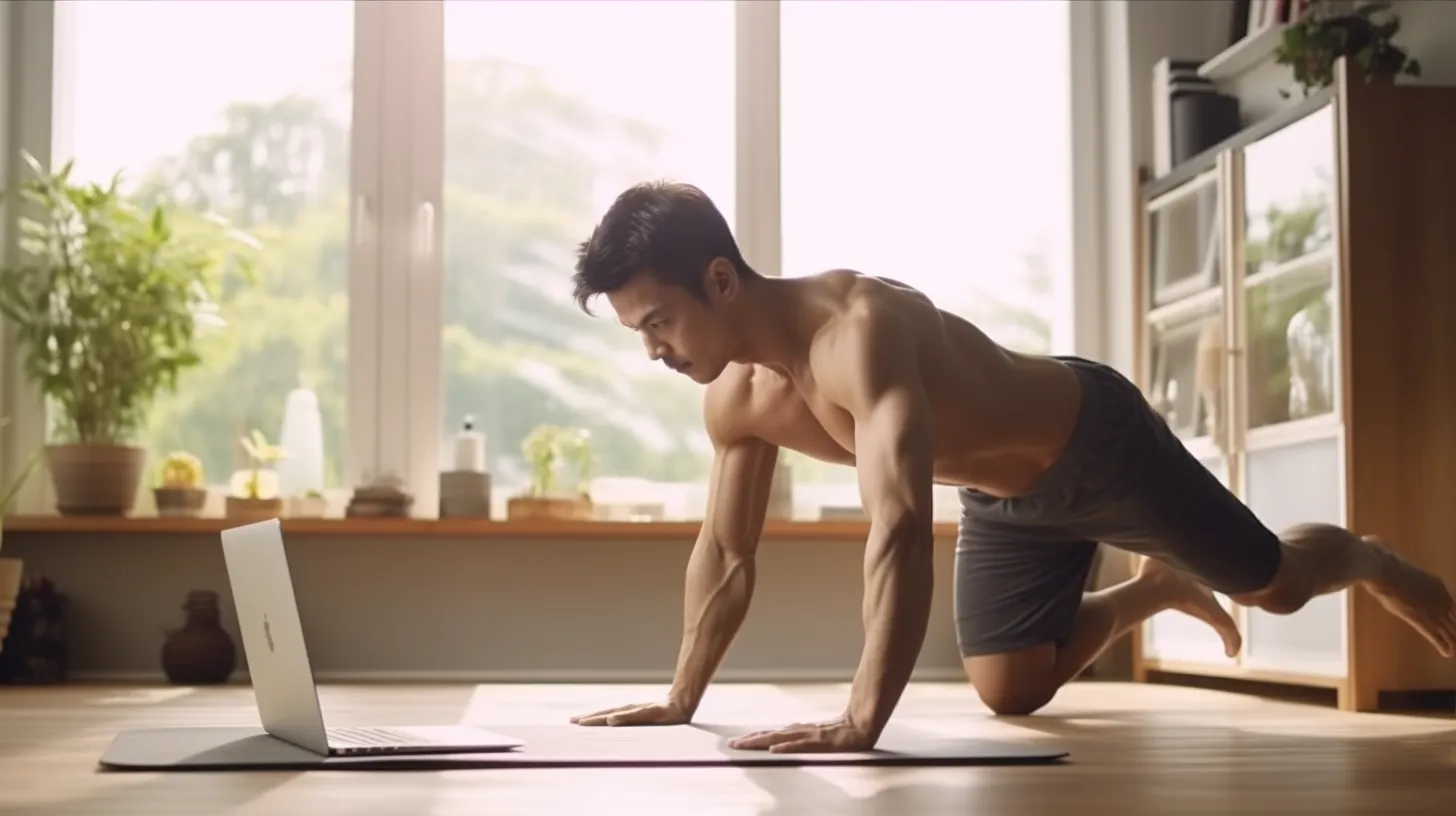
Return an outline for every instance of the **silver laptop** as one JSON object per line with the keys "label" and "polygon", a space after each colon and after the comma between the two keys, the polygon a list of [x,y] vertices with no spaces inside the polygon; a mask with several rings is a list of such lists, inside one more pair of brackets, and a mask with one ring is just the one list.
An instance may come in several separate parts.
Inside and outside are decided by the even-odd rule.
{"label": "silver laptop", "polygon": [[522,741],[475,727],[461,725],[352,727],[325,727],[312,668],[307,653],[279,521],[275,519],[222,530],[222,545],[251,680],[264,730],[272,736],[324,756],[339,756],[501,752],[521,747]]}

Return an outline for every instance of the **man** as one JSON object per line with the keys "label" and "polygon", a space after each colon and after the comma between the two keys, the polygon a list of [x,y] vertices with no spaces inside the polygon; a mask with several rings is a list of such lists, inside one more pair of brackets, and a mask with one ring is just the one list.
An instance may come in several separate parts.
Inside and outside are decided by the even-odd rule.
{"label": "man", "polygon": [[[688,185],[651,182],[623,192],[579,251],[574,294],[583,311],[592,297],[605,294],[624,326],[640,334],[649,357],[706,386],[704,420],[715,450],[706,514],[686,571],[684,628],[674,681],[665,699],[573,718],[581,725],[658,725],[689,722],[748,610],[772,469],[780,447],[856,468],[870,528],[864,562],[864,649],[844,713],[835,720],[746,735],[733,746],[774,751],[855,751],[873,748],[904,690],[923,643],[932,594],[932,482],[959,486],[963,513],[955,560],[955,616],[966,673],[982,699],[998,715],[1025,715],[1038,710],[1117,638],[1160,610],[1182,610],[1217,629],[1230,656],[1241,648],[1240,632],[1209,589],[1274,614],[1293,614],[1314,596],[1360,584],[1417,629],[1445,657],[1456,651],[1456,605],[1440,580],[1405,561],[1378,542],[1329,525],[1307,523],[1275,535],[1193,458],[1133,384],[1108,367],[1078,358],[1026,355],[1002,348],[965,320],[938,310],[924,295],[898,282],[841,270],[800,278],[764,278],[744,260],[722,215],[702,192]],[[1137,577],[1113,588],[1082,594],[1096,541],[1147,556]]]}

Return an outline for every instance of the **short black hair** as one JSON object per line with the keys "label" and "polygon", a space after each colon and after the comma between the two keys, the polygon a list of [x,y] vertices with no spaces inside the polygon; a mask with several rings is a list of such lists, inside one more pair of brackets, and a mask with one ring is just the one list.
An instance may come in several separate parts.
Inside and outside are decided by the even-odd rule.
{"label": "short black hair", "polygon": [[589,238],[579,245],[574,278],[574,298],[582,310],[591,315],[588,302],[592,297],[617,291],[639,272],[647,271],[666,283],[680,286],[702,299],[707,299],[702,274],[712,261],[720,256],[731,262],[742,277],[760,277],[745,261],[724,216],[706,194],[694,185],[663,180],[636,184],[619,194]]}

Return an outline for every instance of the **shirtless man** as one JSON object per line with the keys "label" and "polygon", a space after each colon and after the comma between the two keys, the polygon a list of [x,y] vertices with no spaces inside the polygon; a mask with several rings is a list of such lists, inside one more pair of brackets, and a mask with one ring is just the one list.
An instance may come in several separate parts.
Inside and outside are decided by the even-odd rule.
{"label": "shirtless man", "polygon": [[[856,468],[870,527],[864,561],[864,651],[841,717],[742,736],[732,747],[776,751],[860,751],[874,747],[909,679],[924,639],[932,594],[932,483],[958,485],[963,511],[955,559],[955,617],[965,671],[984,703],[998,715],[1028,715],[1043,706],[1117,638],[1156,612],[1173,609],[1188,613],[1217,629],[1230,656],[1241,648],[1240,633],[1209,588],[1274,614],[1292,614],[1315,596],[1359,584],[1419,631],[1446,658],[1456,653],[1456,606],[1442,581],[1401,559],[1376,540],[1329,525],[1307,523],[1275,535],[1190,455],[1132,383],[1107,366],[1077,358],[1015,354],[905,284],[842,270],[801,278],[764,278],[746,264],[722,215],[705,195],[689,185],[656,183],[633,186],[616,200],[579,253],[574,294],[583,311],[593,296],[605,294],[624,326],[640,334],[649,357],[706,386],[704,420],[715,449],[706,514],[686,571],[684,628],[674,681],[665,698],[572,718],[580,725],[663,725],[689,722],[748,610],[772,470],[780,447]],[[1148,556],[1137,576],[1116,587],[1083,594],[1096,542]]]}

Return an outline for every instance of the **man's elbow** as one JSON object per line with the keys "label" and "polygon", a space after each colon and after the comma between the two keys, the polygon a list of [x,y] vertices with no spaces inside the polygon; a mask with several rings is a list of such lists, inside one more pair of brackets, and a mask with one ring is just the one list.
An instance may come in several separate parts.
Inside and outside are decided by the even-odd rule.
{"label": "man's elbow", "polygon": [[891,506],[883,507],[879,513],[872,514],[872,526],[878,529],[881,538],[890,547],[917,550],[933,547],[934,529],[933,510],[929,507],[919,508],[897,503]]}

